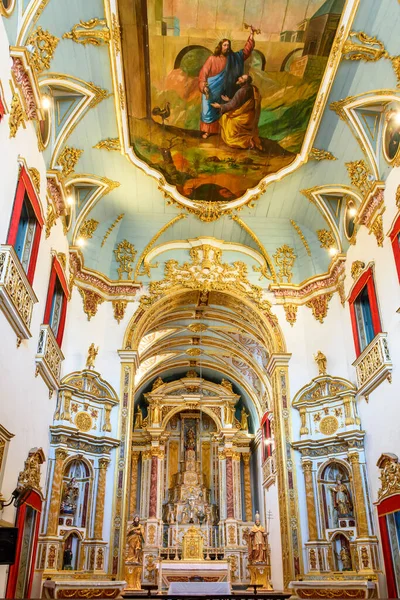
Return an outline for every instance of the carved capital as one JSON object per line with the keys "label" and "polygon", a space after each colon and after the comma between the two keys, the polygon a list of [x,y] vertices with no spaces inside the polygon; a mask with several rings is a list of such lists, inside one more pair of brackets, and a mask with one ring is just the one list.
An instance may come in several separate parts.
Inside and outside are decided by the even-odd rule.
{"label": "carved capital", "polygon": [[55,452],[55,456],[57,461],[63,461],[68,457],[68,453],[65,449],[61,448],[57,448]]}
{"label": "carved capital", "polygon": [[110,460],[105,458],[101,458],[99,461],[99,468],[103,470],[106,470],[108,467],[110,463]]}
{"label": "carved capital", "polygon": [[307,460],[302,462],[302,468],[305,474],[307,472],[312,472],[312,470],[313,464],[311,460]]}

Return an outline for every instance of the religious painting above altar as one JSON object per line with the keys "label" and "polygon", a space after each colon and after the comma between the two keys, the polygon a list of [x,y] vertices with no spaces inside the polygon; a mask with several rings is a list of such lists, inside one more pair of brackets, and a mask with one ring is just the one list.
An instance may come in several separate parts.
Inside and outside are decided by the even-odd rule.
{"label": "religious painting above altar", "polygon": [[246,196],[247,201],[259,191],[259,186],[275,178],[291,165],[294,169],[302,163],[296,159],[312,141],[313,134],[306,137],[308,129],[315,131],[322,102],[316,102],[325,75],[331,80],[337,51],[329,58],[347,0],[258,0],[250,2],[243,0],[196,0],[190,3],[159,0],[138,3],[133,0],[119,0],[119,9],[122,32],[126,104],[129,142],[137,164],[152,174],[156,171],[160,182],[175,192],[174,197],[196,202],[218,202],[228,206]]}

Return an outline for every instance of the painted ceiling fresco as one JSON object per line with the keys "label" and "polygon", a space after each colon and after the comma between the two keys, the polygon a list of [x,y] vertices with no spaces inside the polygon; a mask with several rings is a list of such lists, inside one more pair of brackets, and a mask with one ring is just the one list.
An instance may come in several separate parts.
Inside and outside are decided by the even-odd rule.
{"label": "painted ceiling fresco", "polygon": [[131,0],[122,0],[118,3],[123,34],[123,52],[130,142],[136,157],[158,172],[185,198],[195,201],[231,201],[242,197],[248,189],[256,187],[265,177],[277,173],[292,163],[301,150],[346,0],[218,0],[149,0],[140,4]]}

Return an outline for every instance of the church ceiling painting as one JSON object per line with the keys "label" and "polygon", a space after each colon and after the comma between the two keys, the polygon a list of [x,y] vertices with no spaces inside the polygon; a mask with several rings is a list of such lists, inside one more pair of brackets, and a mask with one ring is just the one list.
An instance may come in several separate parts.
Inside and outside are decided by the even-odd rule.
{"label": "church ceiling painting", "polygon": [[205,201],[219,203],[222,207],[235,207],[256,197],[267,183],[295,169],[305,160],[313,140],[324,103],[321,82],[330,85],[336,68],[334,44],[340,42],[352,12],[353,0],[241,0],[139,0],[118,0],[121,30],[128,130],[127,134],[135,162],[156,176],[173,198],[193,207]]}

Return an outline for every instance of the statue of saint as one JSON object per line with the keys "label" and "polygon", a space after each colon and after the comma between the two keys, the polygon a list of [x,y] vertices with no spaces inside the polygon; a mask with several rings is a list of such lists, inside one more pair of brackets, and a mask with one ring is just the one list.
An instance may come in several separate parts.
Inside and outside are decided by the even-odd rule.
{"label": "statue of saint", "polygon": [[99,347],[95,347],[94,343],[92,343],[89,348],[86,363],[86,368],[89,369],[94,369],[95,365],[95,360],[97,356],[99,349]]}
{"label": "statue of saint", "polygon": [[248,430],[248,415],[244,406],[241,412],[241,429],[245,431]]}
{"label": "statue of saint", "polygon": [[140,409],[139,407],[135,415],[134,428],[135,430],[140,429],[142,428],[143,420],[142,413]]}
{"label": "statue of saint", "polygon": [[327,358],[320,350],[316,355],[314,355],[314,359],[318,366],[319,371],[319,375],[326,375],[327,373]]}
{"label": "statue of saint", "polygon": [[133,520],[132,524],[127,533],[127,544],[126,561],[132,562],[136,562],[140,563],[142,560],[142,548],[144,540],[144,532],[143,527],[140,523],[139,516],[135,516]]}
{"label": "statue of saint", "polygon": [[149,408],[150,418],[150,424],[152,425],[161,423],[161,411],[160,402],[158,399],[154,399],[151,403]]}
{"label": "statue of saint", "polygon": [[333,495],[333,504],[338,513],[338,515],[344,517],[352,514],[353,507],[349,491],[346,485],[342,481],[340,477],[337,476],[336,485],[330,488],[330,490]]}
{"label": "statue of saint", "polygon": [[342,563],[342,571],[351,571],[352,569],[352,563],[350,553],[347,547],[342,545],[339,555],[340,559]]}
{"label": "statue of saint", "polygon": [[66,515],[74,515],[76,511],[77,505],[77,500],[79,496],[79,488],[76,484],[75,478],[71,478],[69,482],[65,483],[61,502],[60,513]]}
{"label": "statue of saint", "polygon": [[265,532],[265,528],[260,523],[259,512],[256,513],[255,523],[250,531],[246,530],[243,536],[247,543],[248,547],[248,560],[249,564],[261,563],[266,564],[268,563],[268,533]]}
{"label": "statue of saint", "polygon": [[226,402],[224,408],[224,416],[225,424],[229,424],[232,425],[234,420],[235,408],[228,402]]}
{"label": "statue of saint", "polygon": [[193,428],[194,427],[189,427],[186,434],[186,438],[185,449],[188,450],[195,450],[195,432]]}

